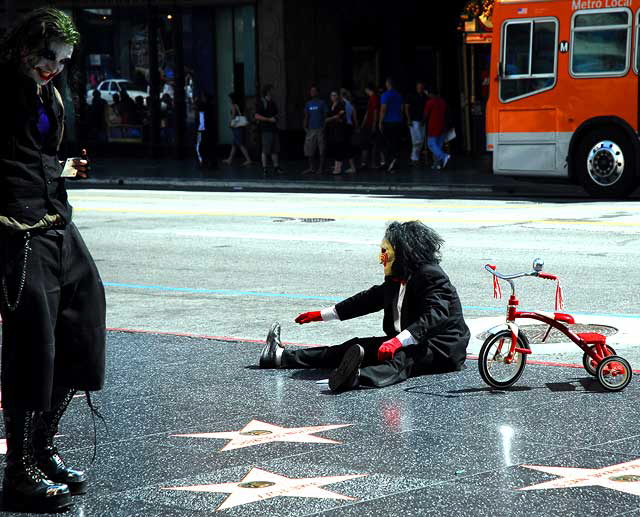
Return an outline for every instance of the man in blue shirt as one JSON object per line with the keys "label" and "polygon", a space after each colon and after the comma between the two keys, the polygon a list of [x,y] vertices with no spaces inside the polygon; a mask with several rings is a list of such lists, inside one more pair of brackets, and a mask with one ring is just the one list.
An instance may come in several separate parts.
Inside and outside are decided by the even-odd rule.
{"label": "man in blue shirt", "polygon": [[403,101],[402,97],[394,88],[394,82],[390,77],[386,81],[386,91],[381,97],[381,106],[379,128],[381,134],[383,135],[385,147],[385,154],[389,163],[387,172],[391,173],[395,172],[399,155],[400,143],[402,137],[403,123],[403,113],[402,115]]}
{"label": "man in blue shirt", "polygon": [[[305,104],[304,121],[304,127],[306,134],[304,149],[305,156],[309,158],[309,168],[303,172],[303,174],[316,173],[320,175],[323,171],[325,154],[326,148],[324,134],[325,121],[329,110],[327,103],[320,98],[318,88],[313,84],[310,89],[310,100]],[[317,153],[319,157],[318,168],[315,168],[315,157]]]}

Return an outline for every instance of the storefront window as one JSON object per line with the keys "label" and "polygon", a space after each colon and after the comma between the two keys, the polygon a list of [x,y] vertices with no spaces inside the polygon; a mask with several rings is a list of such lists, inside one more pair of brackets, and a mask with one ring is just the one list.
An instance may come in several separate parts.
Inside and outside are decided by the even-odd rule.
{"label": "storefront window", "polygon": [[255,10],[252,5],[232,8],[220,8],[216,10],[216,35],[217,77],[216,81],[219,143],[230,144],[232,140],[232,134],[229,128],[230,116],[230,106],[229,93],[235,93],[241,108],[244,109],[247,97],[252,97],[256,95],[255,30]]}
{"label": "storefront window", "polygon": [[[256,74],[255,51],[255,10],[253,6],[219,8],[203,6],[156,10],[134,7],[75,9],[74,14],[83,37],[81,49],[82,86],[79,133],[91,145],[107,152],[131,150],[131,156],[148,156],[153,142],[155,152],[165,156],[175,154],[179,145],[189,150],[195,137],[195,106],[199,97],[210,101],[218,128],[208,128],[216,134],[218,143],[230,143],[229,120],[229,93],[236,92],[242,97],[255,95]],[[150,66],[157,61],[157,84],[159,112],[152,117],[150,97],[152,76]],[[154,24],[157,29],[157,52],[151,57],[153,45],[149,45],[150,18],[154,12]],[[178,84],[184,84],[184,110],[176,91]]]}

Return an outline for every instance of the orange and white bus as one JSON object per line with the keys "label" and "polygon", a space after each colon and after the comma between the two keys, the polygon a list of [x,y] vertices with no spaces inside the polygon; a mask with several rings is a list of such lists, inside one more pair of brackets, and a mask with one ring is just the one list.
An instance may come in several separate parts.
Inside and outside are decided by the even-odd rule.
{"label": "orange and white bus", "polygon": [[631,193],[640,182],[639,101],[640,90],[638,76],[639,53],[640,0],[496,0],[493,16],[492,79],[490,97],[487,107],[487,145],[493,156],[494,173],[500,175],[528,175],[565,178],[581,183],[591,195],[602,197],[618,197]]}

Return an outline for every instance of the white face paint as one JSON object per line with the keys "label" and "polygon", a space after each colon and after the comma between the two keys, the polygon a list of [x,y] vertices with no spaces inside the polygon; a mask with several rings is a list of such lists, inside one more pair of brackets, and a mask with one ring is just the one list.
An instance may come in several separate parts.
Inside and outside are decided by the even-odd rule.
{"label": "white face paint", "polygon": [[21,64],[21,71],[27,76],[33,79],[37,84],[41,86],[46,84],[62,72],[66,64],[70,61],[73,51],[73,45],[65,43],[59,40],[50,40],[47,46],[43,46],[22,55]]}

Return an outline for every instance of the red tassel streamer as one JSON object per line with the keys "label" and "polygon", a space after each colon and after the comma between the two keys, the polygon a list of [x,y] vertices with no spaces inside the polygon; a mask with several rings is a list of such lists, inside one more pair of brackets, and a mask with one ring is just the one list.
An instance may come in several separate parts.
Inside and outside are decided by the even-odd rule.
{"label": "red tassel streamer", "polygon": [[[502,299],[502,294],[500,285],[499,280],[495,275],[492,275],[493,279],[493,293],[494,299]],[[496,266],[492,265],[488,265],[491,269],[495,270]]]}
{"label": "red tassel streamer", "polygon": [[560,311],[564,310],[564,296],[562,287],[559,278],[557,281],[555,300],[555,309],[556,311]]}

